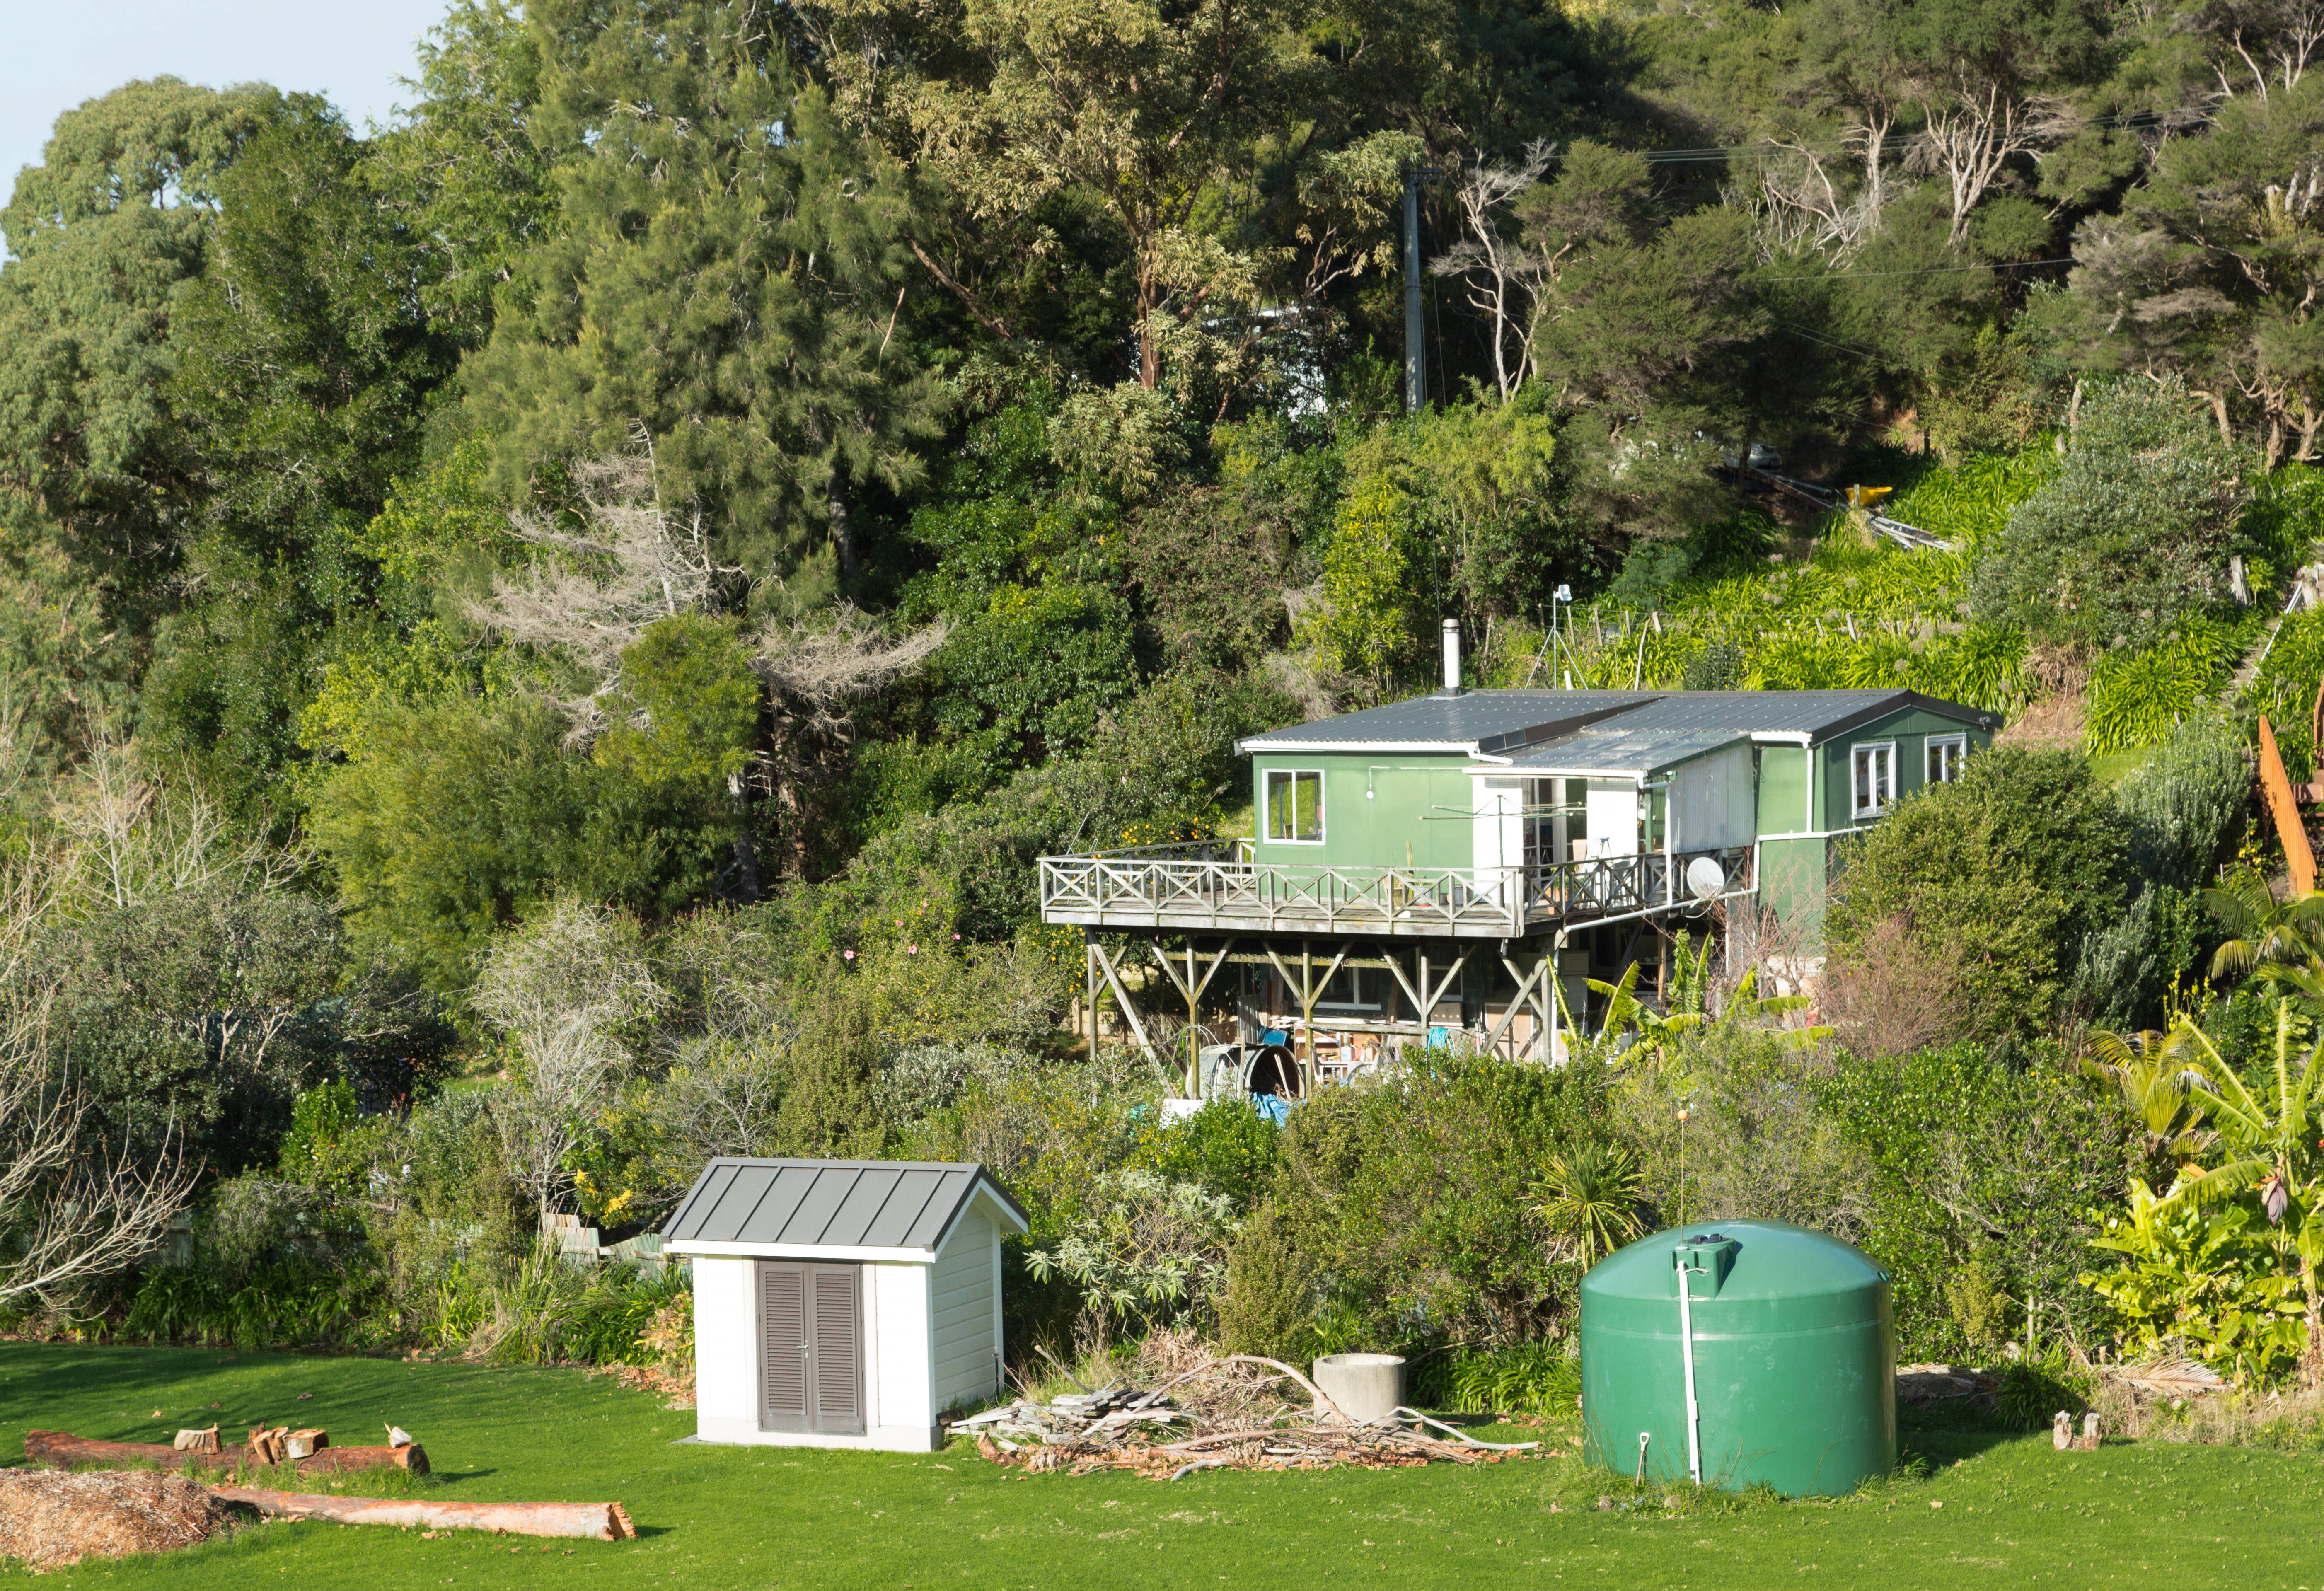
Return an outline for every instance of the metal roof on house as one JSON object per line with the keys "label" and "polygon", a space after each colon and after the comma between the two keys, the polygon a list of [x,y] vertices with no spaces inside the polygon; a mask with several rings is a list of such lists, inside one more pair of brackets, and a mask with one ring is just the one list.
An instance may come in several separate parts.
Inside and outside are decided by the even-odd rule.
{"label": "metal roof on house", "polygon": [[991,1174],[978,1163],[768,1159],[722,1157],[711,1161],[662,1230],[671,1243],[726,1243],[765,1246],[934,1249],[981,1184],[989,1189],[1023,1222],[1027,1213]]}
{"label": "metal roof on house", "polygon": [[1440,693],[1248,737],[1237,743],[1240,751],[1397,750],[1493,754],[1547,739],[1656,699],[1656,693],[1495,689],[1468,691],[1454,696]]}
{"label": "metal roof on house", "polygon": [[1691,759],[1748,738],[1744,731],[1624,731],[1618,729],[1571,735],[1530,750],[1503,764],[1473,768],[1469,771],[1487,777],[1510,774],[1642,774]]}
{"label": "metal roof on house", "polygon": [[[1513,756],[1534,765],[1542,751],[1577,738],[1614,735],[1692,740],[1714,737],[1703,750],[1737,737],[1758,734],[1808,735],[1812,742],[1907,709],[1921,708],[1988,730],[2000,728],[1999,715],[1905,690],[1613,692],[1609,691],[1480,690],[1450,696],[1441,693],[1247,738],[1237,744],[1241,751],[1462,750],[1476,756]],[[1662,757],[1653,767],[1697,754],[1699,750]]]}

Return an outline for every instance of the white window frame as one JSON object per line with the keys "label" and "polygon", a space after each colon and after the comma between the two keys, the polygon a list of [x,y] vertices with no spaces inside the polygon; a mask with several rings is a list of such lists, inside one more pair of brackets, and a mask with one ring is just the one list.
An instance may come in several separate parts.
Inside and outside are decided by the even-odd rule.
{"label": "white window frame", "polygon": [[[1969,747],[1965,733],[1927,737],[1923,757],[1924,783],[1930,785],[1956,782],[1960,779]],[[1931,764],[1940,752],[1945,753],[1945,770],[1941,777],[1932,770]]]}
{"label": "white window frame", "polygon": [[[1896,763],[1896,743],[1893,740],[1855,743],[1850,747],[1849,786],[1852,818],[1860,820],[1881,817],[1895,805],[1897,798]],[[1876,791],[1874,801],[1868,806],[1859,799],[1859,769],[1867,758],[1878,758],[1886,763],[1882,783],[1885,787],[1885,799]]]}
{"label": "white window frame", "polygon": [[[1269,768],[1261,775],[1262,805],[1260,832],[1265,843],[1320,846],[1324,844],[1327,829],[1325,799],[1326,785],[1324,770],[1318,768]],[[1275,781],[1278,777],[1290,781],[1286,787],[1292,794],[1296,823],[1296,782],[1303,778],[1314,778],[1317,785],[1315,809],[1317,827],[1314,838],[1277,837],[1272,822]]]}

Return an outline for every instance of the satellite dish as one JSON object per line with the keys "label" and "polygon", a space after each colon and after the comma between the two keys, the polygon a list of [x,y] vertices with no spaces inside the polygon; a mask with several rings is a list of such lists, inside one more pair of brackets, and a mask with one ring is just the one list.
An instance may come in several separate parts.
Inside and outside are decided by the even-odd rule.
{"label": "satellite dish", "polygon": [[1726,882],[1725,874],[1717,860],[1708,856],[1695,858],[1689,863],[1684,875],[1687,887],[1698,899],[1708,900],[1722,892]]}

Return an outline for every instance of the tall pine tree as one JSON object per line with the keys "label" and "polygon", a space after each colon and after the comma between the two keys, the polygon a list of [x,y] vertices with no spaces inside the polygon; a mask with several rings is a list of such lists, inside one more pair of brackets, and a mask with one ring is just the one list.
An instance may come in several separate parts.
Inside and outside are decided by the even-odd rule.
{"label": "tall pine tree", "polygon": [[915,200],[902,166],[835,124],[820,92],[794,78],[763,0],[545,0],[529,8],[544,62],[538,138],[542,146],[577,151],[559,169],[560,221],[505,293],[490,345],[464,367],[472,407],[495,444],[503,490],[518,493],[556,459],[651,444],[663,504],[681,519],[698,511],[721,563],[785,581],[794,603],[825,597],[854,569],[864,491],[908,487],[922,471],[916,446],[936,432],[939,391],[894,333],[912,262],[906,238]]}

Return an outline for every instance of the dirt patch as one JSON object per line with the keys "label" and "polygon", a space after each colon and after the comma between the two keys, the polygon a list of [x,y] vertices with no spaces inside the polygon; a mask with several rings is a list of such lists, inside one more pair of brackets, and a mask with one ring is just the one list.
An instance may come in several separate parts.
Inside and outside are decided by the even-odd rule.
{"label": "dirt patch", "polygon": [[0,1557],[20,1560],[37,1569],[66,1567],[85,1558],[173,1550],[197,1542],[232,1523],[233,1513],[201,1485],[180,1476],[147,1472],[65,1473],[43,1470],[0,1470]]}
{"label": "dirt patch", "polygon": [[2010,718],[1996,739],[1996,745],[2043,749],[2078,746],[2082,742],[2087,697],[2080,689],[2049,695],[2032,703]]}

